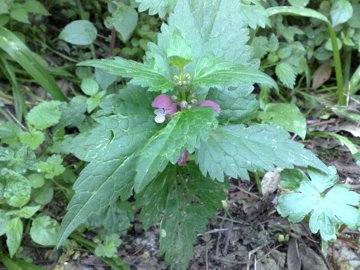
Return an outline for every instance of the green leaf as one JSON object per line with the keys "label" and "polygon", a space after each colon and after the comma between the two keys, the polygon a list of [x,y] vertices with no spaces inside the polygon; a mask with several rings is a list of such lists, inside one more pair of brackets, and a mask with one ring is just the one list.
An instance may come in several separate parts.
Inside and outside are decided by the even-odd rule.
{"label": "green leaf", "polygon": [[136,202],[140,209],[141,206],[140,219],[145,229],[147,229],[154,224],[159,223],[161,219],[161,216],[166,207],[167,198],[168,194],[172,191],[173,186],[176,179],[176,167],[171,165],[170,165],[161,173],[157,176],[155,180],[150,183],[142,192],[136,195]]}
{"label": "green leaf", "polygon": [[243,6],[238,0],[229,0],[225,1],[217,0],[208,0],[200,2],[195,0],[178,0],[174,12],[169,17],[169,29],[163,25],[162,32],[158,37],[158,42],[159,46],[162,50],[166,51],[168,43],[166,41],[176,29],[180,30],[181,34],[192,49],[194,59],[206,55],[213,55],[217,58],[222,58],[232,63],[240,64],[254,67],[258,65],[251,61],[252,56],[250,47],[247,44],[249,40],[249,34],[248,23],[244,17]]}
{"label": "green leaf", "polygon": [[232,88],[225,88],[219,89],[211,88],[206,99],[215,101],[220,106],[221,110],[220,117],[230,121],[243,122],[255,118],[258,112],[259,104],[254,94],[250,94],[245,87],[239,87],[234,89]]}
{"label": "green leaf", "polygon": [[30,13],[39,14],[45,16],[49,16],[51,15],[44,6],[43,4],[36,0],[27,0],[23,5],[23,7],[26,11]]}
{"label": "green leaf", "polygon": [[30,236],[33,241],[38,244],[45,246],[55,246],[56,244],[56,238],[60,228],[60,226],[56,220],[51,218],[48,216],[42,216],[34,219],[30,230]]}
{"label": "green leaf", "polygon": [[44,177],[47,179],[52,179],[56,176],[58,176],[62,174],[65,170],[65,168],[62,164],[63,160],[60,155],[53,155],[47,159],[45,163],[45,161],[41,161],[35,164],[35,165],[38,170],[38,172],[40,172],[44,173]]}
{"label": "green leaf", "polygon": [[65,40],[65,41],[74,45],[84,45],[84,46],[92,44],[95,40],[97,35],[97,30],[93,24],[90,21],[86,20],[76,20],[66,25],[59,35],[59,38]]}
{"label": "green leaf", "polygon": [[303,139],[305,138],[307,129],[306,120],[304,116],[300,111],[297,106],[293,104],[283,103],[271,103],[266,105],[263,112],[259,113],[259,117],[263,123],[266,123],[278,125],[282,127],[286,130],[292,132],[296,134]]}
{"label": "green leaf", "polygon": [[336,1],[335,1],[331,8],[330,13],[332,21],[333,26],[336,26],[347,21],[352,17],[353,13],[353,9],[351,3],[347,0],[338,0]]}
{"label": "green leaf", "polygon": [[21,7],[17,7],[19,8],[12,9],[10,12],[10,17],[15,20],[19,22],[25,23],[26,24],[30,24],[27,11],[23,8]]}
{"label": "green leaf", "polygon": [[275,70],[277,76],[284,85],[290,88],[293,88],[295,84],[296,74],[296,73],[292,67],[292,66],[284,62],[280,62],[282,63],[277,64]]}
{"label": "green leaf", "polygon": [[190,46],[189,46],[184,38],[181,34],[179,30],[175,29],[175,30],[170,40],[169,46],[167,49],[167,55],[169,59],[171,64],[177,67],[182,68],[187,64],[190,62],[193,57]]}
{"label": "green leaf", "polygon": [[242,19],[253,29],[257,29],[255,28],[259,26],[265,29],[265,26],[268,22],[266,11],[262,5],[255,5],[241,4],[240,10],[243,17]]}
{"label": "green leaf", "polygon": [[136,27],[138,20],[138,14],[135,9],[130,6],[123,3],[117,3],[117,8],[115,12],[112,12],[112,16],[107,18],[105,22],[107,26],[107,27],[111,28],[114,27],[119,34],[120,35],[120,39],[125,43],[129,40],[132,34]]}
{"label": "green leaf", "polygon": [[23,224],[20,218],[16,217],[6,222],[6,236],[7,238],[6,243],[9,250],[10,257],[13,257],[16,252],[20,246],[22,238],[23,232]]}
{"label": "green leaf", "polygon": [[131,82],[136,85],[139,85],[143,87],[149,87],[149,91],[158,91],[165,92],[170,91],[174,88],[174,84],[170,78],[162,74],[155,70],[151,67],[147,65],[130,60],[128,60],[118,57],[116,57],[113,59],[91,60],[82,62],[78,65],[86,66],[90,66],[106,70],[108,73],[128,78],[132,78]]}
{"label": "green leaf", "polygon": [[3,168],[0,172],[1,180],[6,182],[4,190],[4,197],[8,205],[15,207],[21,207],[28,203],[30,199],[31,188],[31,184],[25,177],[18,173],[9,169]]}
{"label": "green leaf", "polygon": [[56,83],[54,79],[48,71],[38,60],[25,44],[15,35],[10,31],[5,28],[0,26],[0,48],[3,50],[33,77],[39,85],[41,85],[43,89],[53,96],[52,97],[58,100],[66,100],[66,96],[62,92],[58,85]]}
{"label": "green leaf", "polygon": [[[7,216],[5,211],[1,209],[0,210],[0,236],[4,235],[6,232],[6,223],[9,219],[9,217]],[[1,186],[1,182],[0,184]],[[0,193],[1,195],[1,191]]]}
{"label": "green leaf", "polygon": [[202,143],[196,154],[196,160],[203,174],[220,181],[224,181],[224,174],[234,178],[240,177],[244,180],[249,180],[248,171],[270,171],[274,170],[274,165],[283,168],[293,168],[294,165],[301,166],[312,166],[327,171],[327,168],[311,151],[304,149],[303,145],[297,142],[290,140],[288,133],[278,126],[264,125],[253,125],[247,128],[242,125],[233,125],[223,126],[212,131],[207,141]]}
{"label": "green leaf", "polygon": [[354,73],[351,78],[349,84],[349,91],[351,94],[355,94],[360,88],[360,65],[359,65]]}
{"label": "green leaf", "polygon": [[328,174],[321,173],[315,169],[309,168],[308,171],[311,181],[305,176],[302,180],[299,187],[292,192],[280,195],[277,210],[281,216],[286,217],[292,222],[299,222],[305,218],[305,216],[310,215],[309,225],[312,232],[316,234],[319,230],[323,240],[327,241],[332,240],[336,240],[336,234],[341,225],[344,224],[351,228],[356,228],[360,222],[360,213],[357,208],[359,203],[359,195],[353,191],[349,191],[348,187],[340,184],[334,185],[338,178],[335,167],[329,167]]}
{"label": "green leaf", "polygon": [[160,228],[161,233],[160,240],[160,255],[165,253],[165,261],[172,266],[173,269],[188,269],[188,264],[190,259],[193,255],[193,246],[196,241],[196,235],[205,231],[209,219],[213,217],[218,209],[222,206],[221,201],[225,199],[224,188],[226,186],[219,183],[203,177],[196,168],[192,167],[178,172],[177,186],[168,194],[166,202],[165,209]]}
{"label": "green leaf", "polygon": [[32,198],[37,204],[44,205],[48,204],[52,199],[54,195],[54,190],[51,184],[49,183],[45,183],[42,187],[35,189],[32,194]]}
{"label": "green leaf", "polygon": [[164,18],[167,14],[171,12],[171,11],[174,7],[176,3],[176,0],[135,0],[135,2],[139,4],[138,10],[141,12],[148,10],[149,10],[149,15],[153,15],[158,14],[160,18]]}
{"label": "green leaf", "polygon": [[35,107],[31,109],[31,111],[27,114],[26,118],[29,124],[37,128],[42,130],[50,127],[58,123],[60,119],[61,115],[61,113],[59,109],[59,107],[61,103],[58,101],[46,101],[41,103]]}
{"label": "green leaf", "polygon": [[201,107],[196,109],[178,112],[166,126],[160,132],[156,134],[145,144],[140,153],[140,157],[136,167],[135,188],[135,192],[140,192],[157,174],[165,169],[169,162],[175,164],[182,153],[186,150],[192,153],[199,145],[201,140],[206,140],[209,134],[210,130],[217,126],[217,122],[216,118],[217,114],[213,108],[209,107]]}
{"label": "green leaf", "polygon": [[40,131],[34,130],[36,131],[26,132],[21,132],[19,135],[20,141],[28,146],[32,149],[34,150],[35,149],[43,142],[45,138],[44,134]]}
{"label": "green leaf", "polygon": [[312,9],[300,7],[293,7],[283,6],[281,7],[273,7],[269,8],[266,10],[268,15],[268,17],[275,15],[291,15],[307,17],[314,18],[323,21],[327,23],[330,23],[326,16]]}
{"label": "green leaf", "polygon": [[2,142],[3,143],[8,144],[10,147],[15,148],[19,147],[20,143],[17,135],[21,133],[21,130],[19,126],[13,122],[11,121],[7,121],[9,122],[0,122],[0,138]]}
{"label": "green leaf", "polygon": [[42,187],[45,183],[44,178],[41,174],[32,174],[28,176],[28,180],[30,181],[32,188],[38,188]]}
{"label": "green leaf", "polygon": [[99,86],[95,80],[91,78],[84,78],[81,83],[81,89],[85,95],[92,96],[96,94],[99,90]]}
{"label": "green leaf", "polygon": [[276,82],[269,76],[252,67],[247,67],[240,65],[235,65],[221,59],[211,58],[207,57],[203,57],[198,60],[195,67],[193,77],[190,83],[197,86],[208,87],[217,87],[232,86],[236,87],[243,84],[247,85],[257,83],[268,85],[277,89],[278,89]]}
{"label": "green leaf", "polygon": [[88,218],[86,223],[86,227],[90,229],[95,229],[99,230],[99,227],[106,235],[116,233],[114,234],[121,235],[126,234],[128,230],[132,225],[131,223],[134,219],[134,211],[132,207],[128,201],[124,201],[122,202],[118,202],[111,204],[109,208],[105,209],[101,209],[95,213],[94,213]]}
{"label": "green leaf", "polygon": [[104,240],[103,243],[98,244],[96,248],[95,249],[95,255],[99,257],[106,257],[110,258],[114,256],[117,252],[117,248],[121,245],[122,241],[119,237],[119,235],[117,234],[112,234],[110,235],[106,235]]}
{"label": "green leaf", "polygon": [[297,7],[305,7],[307,4],[308,6],[309,0],[289,0],[289,2],[292,6]]}
{"label": "green leaf", "polygon": [[8,270],[44,270],[44,268],[37,266],[31,263],[24,260],[18,259],[13,258],[11,259],[5,255],[4,254],[0,254],[0,260]]}
{"label": "green leaf", "polygon": [[353,9],[353,14],[351,18],[347,23],[348,23],[350,27],[355,28],[360,28],[360,17],[356,14],[359,14],[360,12],[360,3],[358,4],[356,4],[356,3],[352,5]]}
{"label": "green leaf", "polygon": [[[152,98],[147,96],[145,90],[134,86],[130,86],[121,90],[120,100],[113,97],[109,101],[115,101],[116,108],[112,110],[116,115],[101,118],[103,133],[108,135],[111,139],[105,144],[100,141],[101,148],[94,143],[88,146],[92,153],[100,153],[93,158],[88,157],[91,161],[81,173],[74,186],[75,194],[69,204],[67,213],[63,220],[58,240],[58,246],[81,224],[93,213],[100,209],[104,209],[115,202],[120,195],[122,200],[126,200],[131,196],[134,183],[135,169],[137,158],[136,151],[141,148],[154,133],[158,129],[158,125],[153,120],[154,115],[153,110],[150,105]],[[107,106],[108,110],[112,107]]]}
{"label": "green leaf", "polygon": [[81,130],[80,128],[82,124],[86,117],[85,113],[86,113],[87,108],[86,101],[86,97],[82,96],[77,96],[73,98],[72,98],[70,102],[68,103],[62,103],[60,106],[61,115],[61,119],[59,125],[63,127],[69,126],[73,126],[77,127]]}
{"label": "green leaf", "polygon": [[9,211],[5,214],[9,216],[14,215],[20,218],[24,218],[28,219],[32,217],[40,208],[40,206],[38,205],[36,206],[28,206],[24,207],[19,210],[17,210]]}

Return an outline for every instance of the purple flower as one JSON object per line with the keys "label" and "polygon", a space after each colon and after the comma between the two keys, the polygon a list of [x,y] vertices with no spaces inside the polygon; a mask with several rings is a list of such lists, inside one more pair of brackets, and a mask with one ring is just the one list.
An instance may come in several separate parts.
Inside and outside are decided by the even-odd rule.
{"label": "purple flower", "polygon": [[179,158],[177,164],[180,166],[185,166],[189,155],[189,153],[186,149],[181,156]]}
{"label": "purple flower", "polygon": [[199,104],[200,107],[207,106],[211,107],[218,113],[222,112],[221,111],[221,110],[220,106],[216,103],[212,101],[206,100]]}
{"label": "purple flower", "polygon": [[153,100],[152,105],[153,108],[158,108],[153,112],[156,114],[155,118],[155,122],[157,123],[161,123],[165,122],[167,113],[169,115],[173,115],[177,110],[177,105],[170,96],[162,94],[158,96]]}

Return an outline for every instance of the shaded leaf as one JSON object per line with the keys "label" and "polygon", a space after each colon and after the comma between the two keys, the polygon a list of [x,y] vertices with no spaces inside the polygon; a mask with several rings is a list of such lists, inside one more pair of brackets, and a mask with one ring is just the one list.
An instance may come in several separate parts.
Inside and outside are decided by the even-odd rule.
{"label": "shaded leaf", "polygon": [[97,35],[97,30],[93,24],[90,21],[86,20],[76,20],[66,25],[59,35],[59,38],[64,40],[69,43],[76,45],[88,45],[92,44],[95,40]]}

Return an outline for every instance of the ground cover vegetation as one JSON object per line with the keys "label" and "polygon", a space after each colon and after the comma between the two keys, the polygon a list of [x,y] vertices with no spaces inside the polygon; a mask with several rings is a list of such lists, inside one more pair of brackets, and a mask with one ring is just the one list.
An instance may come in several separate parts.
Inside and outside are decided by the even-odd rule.
{"label": "ground cover vegetation", "polygon": [[[94,268],[131,269],[245,269],[260,266],[264,269],[309,268],[309,245],[319,269],[355,269],[360,266],[359,252],[360,124],[360,4],[355,0],[308,1],[214,0],[53,0],[0,0],[0,261],[6,269],[66,269],[68,263],[78,262],[81,270],[90,253],[96,255],[90,263]],[[148,235],[140,251],[136,247],[139,235]],[[158,258],[151,265],[138,266],[150,257]],[[228,236],[237,231],[236,241],[231,242]],[[220,240],[225,231],[227,240]]]}

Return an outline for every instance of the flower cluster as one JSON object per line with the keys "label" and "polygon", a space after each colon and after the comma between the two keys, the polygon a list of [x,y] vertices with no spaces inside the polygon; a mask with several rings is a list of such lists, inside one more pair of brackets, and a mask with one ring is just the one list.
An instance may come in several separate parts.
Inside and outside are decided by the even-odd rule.
{"label": "flower cluster", "polygon": [[[172,116],[173,115],[180,109],[186,109],[184,108],[191,109],[191,105],[185,100],[181,100],[178,105],[175,98],[177,97],[172,97],[168,95],[162,94],[161,94],[154,99],[152,103],[152,107],[157,109],[154,110],[155,115],[156,115],[154,119],[156,123],[164,123],[166,120],[166,116],[168,115]],[[221,113],[221,109],[219,105],[213,101],[205,100],[199,104],[195,105],[201,107],[208,106],[213,108],[217,113]],[[190,103],[194,104],[196,101],[195,99]]]}
{"label": "flower cluster", "polygon": [[[170,95],[161,94],[154,99],[152,103],[152,107],[155,108],[154,112],[156,116],[154,119],[156,123],[163,123],[166,121],[166,117],[174,115],[178,110],[187,109],[191,109],[192,105],[189,105],[188,101],[182,100],[178,103],[176,102],[177,98],[169,96]],[[219,105],[213,101],[207,100],[204,101],[199,104],[196,104],[197,101],[194,99],[191,100],[191,104],[201,107],[207,106],[212,107],[217,113],[221,113],[221,109]],[[179,166],[185,166],[188,158],[189,153],[186,149],[179,158],[177,162]]]}

